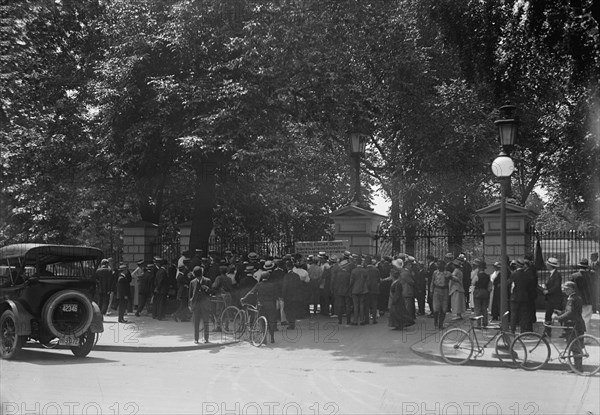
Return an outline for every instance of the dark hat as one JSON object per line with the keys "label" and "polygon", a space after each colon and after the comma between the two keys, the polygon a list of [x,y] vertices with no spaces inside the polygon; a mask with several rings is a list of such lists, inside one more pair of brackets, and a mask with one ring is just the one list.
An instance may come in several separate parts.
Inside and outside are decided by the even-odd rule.
{"label": "dark hat", "polygon": [[199,266],[195,266],[193,269],[194,276],[195,275],[200,275],[200,277],[203,273],[203,268]]}
{"label": "dark hat", "polygon": [[481,269],[485,269],[487,266],[486,262],[482,260],[481,259],[477,265],[477,267]]}
{"label": "dark hat", "polygon": [[266,261],[263,267],[264,270],[269,270],[273,269],[275,264],[274,263],[273,261]]}
{"label": "dark hat", "polygon": [[153,263],[148,263],[150,264],[147,264],[145,268],[148,270],[150,270],[156,267],[155,266]]}
{"label": "dark hat", "polygon": [[119,266],[119,270],[126,270],[128,268],[126,264],[122,263]]}
{"label": "dark hat", "polygon": [[138,260],[136,263],[137,265],[142,266],[145,262],[145,260],[141,259],[143,260]]}
{"label": "dark hat", "polygon": [[178,268],[179,269],[181,270],[186,268],[186,266],[182,264],[183,265],[179,265]]}
{"label": "dark hat", "polygon": [[230,264],[226,261],[228,260],[223,259],[219,261],[219,266],[225,266],[225,267],[229,265]]}
{"label": "dark hat", "polygon": [[579,261],[578,267],[581,268],[589,268],[589,264],[588,259],[584,258]]}
{"label": "dark hat", "polygon": [[460,267],[462,264],[461,260],[457,258],[450,262],[454,265]]}

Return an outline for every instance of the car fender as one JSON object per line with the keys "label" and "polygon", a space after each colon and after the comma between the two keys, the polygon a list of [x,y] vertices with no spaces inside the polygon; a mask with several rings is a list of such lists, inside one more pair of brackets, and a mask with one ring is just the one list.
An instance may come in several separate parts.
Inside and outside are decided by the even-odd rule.
{"label": "car fender", "polygon": [[92,302],[93,313],[93,317],[92,322],[90,326],[90,331],[94,333],[101,333],[104,331],[103,326],[103,316],[98,305],[94,302]]}
{"label": "car fender", "polygon": [[35,318],[19,303],[11,300],[5,300],[0,307],[0,314],[9,309],[13,311],[16,321],[15,320],[17,335],[31,335],[31,320]]}

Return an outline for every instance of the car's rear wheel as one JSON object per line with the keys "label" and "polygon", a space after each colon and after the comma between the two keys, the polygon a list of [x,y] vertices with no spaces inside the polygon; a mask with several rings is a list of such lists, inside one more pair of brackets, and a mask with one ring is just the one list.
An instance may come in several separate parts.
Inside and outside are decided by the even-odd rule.
{"label": "car's rear wheel", "polygon": [[93,316],[93,307],[91,301],[81,292],[70,290],[58,292],[51,296],[45,304],[42,311],[42,316],[43,324],[51,334],[59,338],[63,338],[66,336],[80,337],[87,332],[92,322]]}
{"label": "car's rear wheel", "polygon": [[94,333],[90,330],[87,330],[80,338],[80,342],[79,346],[74,347],[70,347],[73,354],[77,357],[84,357],[88,355],[92,349],[95,343],[96,339],[96,333]]}
{"label": "car's rear wheel", "polygon": [[26,339],[26,336],[21,336],[17,335],[17,324],[15,316],[12,310],[5,310],[0,317],[0,358],[8,360],[17,358]]}

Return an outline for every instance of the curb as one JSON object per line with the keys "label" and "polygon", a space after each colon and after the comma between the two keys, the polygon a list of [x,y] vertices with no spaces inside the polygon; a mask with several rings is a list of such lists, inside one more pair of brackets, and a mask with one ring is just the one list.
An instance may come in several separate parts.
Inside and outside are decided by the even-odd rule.
{"label": "curb", "polygon": [[[222,346],[227,346],[232,344],[239,343],[239,341],[233,340],[220,343],[215,342],[206,344],[206,343],[197,344],[186,346],[134,346],[112,345],[95,345],[92,349],[90,353],[95,351],[112,352],[124,352],[147,353],[165,353],[190,351],[206,349],[210,349]],[[58,350],[70,350],[68,346],[57,346],[53,348],[46,348],[38,343],[28,343],[23,347],[29,349]]]}
{"label": "curb", "polygon": [[196,344],[188,346],[127,346],[117,345],[113,346],[109,345],[96,345],[91,351],[119,352],[155,353],[167,353],[174,352],[191,351],[205,349],[209,349],[239,343],[239,341],[227,341],[229,342],[217,343],[208,343]]}

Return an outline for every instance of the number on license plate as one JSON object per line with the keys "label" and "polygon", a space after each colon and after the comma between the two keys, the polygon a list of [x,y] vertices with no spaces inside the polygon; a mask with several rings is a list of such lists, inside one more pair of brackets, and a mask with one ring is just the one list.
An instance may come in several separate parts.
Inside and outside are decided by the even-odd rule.
{"label": "number on license plate", "polygon": [[76,304],[63,304],[62,307],[62,311],[65,312],[77,312],[78,310],[78,305]]}
{"label": "number on license plate", "polygon": [[79,346],[79,339],[74,336],[69,335],[59,338],[59,344],[61,345],[74,346]]}

